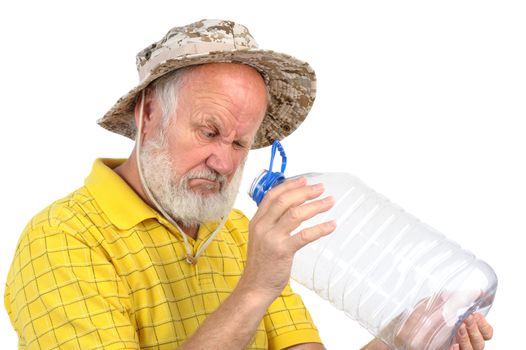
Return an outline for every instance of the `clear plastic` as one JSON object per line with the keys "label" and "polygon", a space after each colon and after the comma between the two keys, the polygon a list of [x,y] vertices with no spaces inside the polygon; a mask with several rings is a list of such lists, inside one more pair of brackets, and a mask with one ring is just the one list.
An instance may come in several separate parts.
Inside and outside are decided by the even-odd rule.
{"label": "clear plastic", "polygon": [[325,187],[325,195],[332,195],[336,201],[332,209],[305,222],[298,230],[329,220],[337,220],[337,228],[335,232],[306,246],[296,253],[292,269],[292,278],[312,290],[357,321],[371,333],[395,349],[434,350],[449,349],[459,326],[466,317],[476,311],[485,315],[491,307],[497,287],[497,278],[491,267],[438,232],[420,221],[368,187],[358,179],[346,173],[311,173],[304,175],[310,184],[323,183]]}

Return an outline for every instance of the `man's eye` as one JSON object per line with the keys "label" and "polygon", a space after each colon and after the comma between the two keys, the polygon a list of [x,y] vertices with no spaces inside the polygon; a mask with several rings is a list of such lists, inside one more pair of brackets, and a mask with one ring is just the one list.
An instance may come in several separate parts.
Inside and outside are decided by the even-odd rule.
{"label": "man's eye", "polygon": [[217,136],[217,133],[213,131],[209,130],[203,130],[202,133],[205,138],[211,139]]}
{"label": "man's eye", "polygon": [[242,149],[246,147],[244,143],[238,141],[234,141],[234,145],[237,149],[238,148]]}

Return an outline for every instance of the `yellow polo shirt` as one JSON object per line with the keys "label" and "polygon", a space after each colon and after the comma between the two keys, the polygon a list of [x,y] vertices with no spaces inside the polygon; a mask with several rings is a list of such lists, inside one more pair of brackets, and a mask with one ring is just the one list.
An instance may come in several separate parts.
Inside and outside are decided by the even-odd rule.
{"label": "yellow polo shirt", "polygon": [[[232,210],[225,225],[194,265],[187,264],[184,257],[186,252],[181,233],[157,212],[147,205],[112,169],[123,161],[106,159],[95,161],[92,171],[81,188],[50,206],[35,216],[26,227],[19,240],[6,284],[4,302],[12,323],[19,336],[19,349],[173,349],[181,345],[225,299],[235,287],[245,267],[248,232],[248,219],[238,210]],[[283,292],[269,307],[248,348],[253,349],[279,349],[305,342],[320,342],[318,332],[300,298],[287,286]],[[189,239],[194,254],[216,228],[213,224],[200,226],[197,240]]]}

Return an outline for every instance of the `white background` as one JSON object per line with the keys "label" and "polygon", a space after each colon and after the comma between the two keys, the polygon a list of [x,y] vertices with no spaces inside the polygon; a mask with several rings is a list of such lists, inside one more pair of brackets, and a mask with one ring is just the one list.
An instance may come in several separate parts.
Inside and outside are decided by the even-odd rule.
{"label": "white background", "polygon": [[[133,142],[100,129],[94,122],[122,95],[137,83],[134,54],[162,36],[172,27],[204,18],[227,18],[247,25],[261,47],[285,52],[310,62],[318,74],[318,97],[310,116],[295,134],[283,141],[289,157],[288,175],[311,171],[343,171],[353,173],[379,192],[473,252],[493,266],[499,277],[499,291],[489,318],[496,330],[487,350],[525,348],[520,342],[524,333],[524,255],[526,180],[525,152],[526,34],[526,9],[522,1],[394,1],[324,2],[290,1],[149,1],[95,1],[85,2],[31,1],[3,2],[0,8],[0,71],[2,226],[0,252],[0,280],[3,285],[20,232],[32,215],[52,202],[82,185],[95,157],[127,157]],[[312,313],[328,349],[357,349],[372,337],[356,323],[308,291],[296,286]],[[245,193],[251,178],[268,163],[269,149],[253,152],[247,166],[245,181],[237,205],[250,215],[255,211]],[[16,349],[16,337],[5,312],[0,312],[2,349]]]}

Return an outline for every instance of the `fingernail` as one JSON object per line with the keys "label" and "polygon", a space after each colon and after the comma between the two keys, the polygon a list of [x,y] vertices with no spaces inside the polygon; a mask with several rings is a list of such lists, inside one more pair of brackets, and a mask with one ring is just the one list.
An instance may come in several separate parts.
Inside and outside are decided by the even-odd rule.
{"label": "fingernail", "polygon": [[458,332],[461,337],[462,335],[462,337],[466,335],[466,329],[464,324],[462,324],[459,329],[459,332]]}
{"label": "fingernail", "polygon": [[328,204],[330,203],[330,204],[334,203],[334,198],[331,196],[329,196],[325,198],[324,201],[325,202]]}
{"label": "fingernail", "polygon": [[336,222],[333,220],[326,223],[326,224],[328,228],[333,229],[336,227]]}
{"label": "fingernail", "polygon": [[306,178],[303,176],[301,176],[295,179],[295,181],[299,183],[304,183],[306,182]]}
{"label": "fingernail", "polygon": [[318,184],[313,185],[313,188],[316,190],[322,190],[324,187],[322,183],[318,183]]}
{"label": "fingernail", "polygon": [[470,317],[469,315],[465,321],[466,324],[468,325],[472,325],[473,323],[473,315],[470,315]]}

